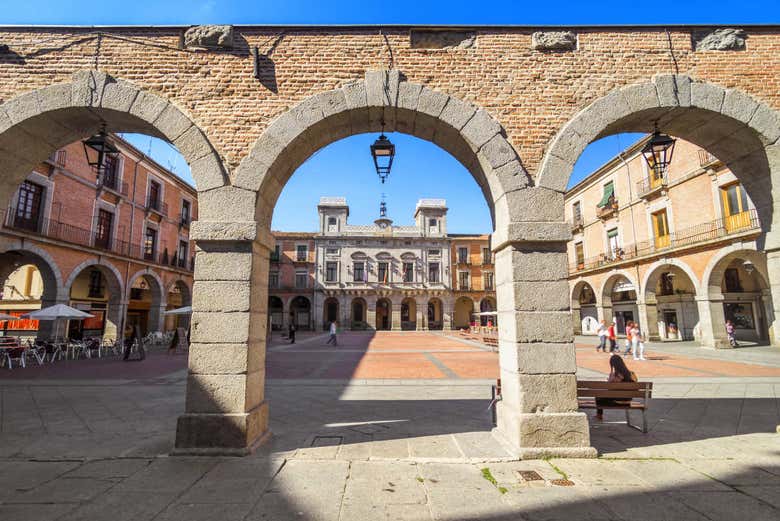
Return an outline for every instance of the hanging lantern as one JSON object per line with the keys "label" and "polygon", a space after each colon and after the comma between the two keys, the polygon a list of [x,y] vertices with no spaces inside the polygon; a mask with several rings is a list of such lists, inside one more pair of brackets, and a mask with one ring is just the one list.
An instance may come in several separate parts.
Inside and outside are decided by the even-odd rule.
{"label": "hanging lantern", "polygon": [[389,176],[395,152],[395,145],[391,143],[389,139],[382,133],[379,137],[370,147],[377,174],[383,184],[388,176]]}
{"label": "hanging lantern", "polygon": [[[83,144],[88,164],[95,169],[99,178],[106,165],[107,158],[113,158],[120,152],[108,139],[106,131],[106,124],[103,123],[100,131],[96,134],[83,141]],[[93,161],[93,154],[90,153],[90,150],[96,152],[96,157]]]}
{"label": "hanging lantern", "polygon": [[643,148],[642,153],[648,165],[653,172],[653,179],[660,179],[665,175],[667,167],[671,162],[676,140],[668,135],[658,132],[657,127],[651,138]]}
{"label": "hanging lantern", "polygon": [[755,269],[755,266],[751,261],[747,260],[745,260],[742,266],[745,271],[748,275],[751,275]]}

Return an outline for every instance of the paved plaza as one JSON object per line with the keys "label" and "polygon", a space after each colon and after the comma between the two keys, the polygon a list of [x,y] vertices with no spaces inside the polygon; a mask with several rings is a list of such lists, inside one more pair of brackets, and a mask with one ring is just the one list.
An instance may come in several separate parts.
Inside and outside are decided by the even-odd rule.
{"label": "paved plaza", "polygon": [[[176,420],[183,409],[186,358],[153,351],[144,363],[124,363],[116,359],[86,360],[0,373],[0,520],[174,519],[427,520],[593,519],[662,520],[778,519],[780,512],[780,357],[768,347],[719,352],[681,344],[653,345],[648,349],[649,361],[630,365],[655,383],[655,397],[648,412],[649,432],[645,435],[625,425],[622,411],[607,411],[604,423],[592,423],[592,442],[601,455],[594,460],[517,461],[491,433],[490,386],[496,375],[497,355],[484,346],[437,333],[386,333],[340,334],[338,347],[325,346],[326,335],[302,335],[294,346],[274,337],[269,348],[267,397],[270,403],[273,439],[249,458],[202,458],[171,456]],[[607,356],[595,351],[593,339],[579,338],[577,354],[581,378],[604,378]]]}

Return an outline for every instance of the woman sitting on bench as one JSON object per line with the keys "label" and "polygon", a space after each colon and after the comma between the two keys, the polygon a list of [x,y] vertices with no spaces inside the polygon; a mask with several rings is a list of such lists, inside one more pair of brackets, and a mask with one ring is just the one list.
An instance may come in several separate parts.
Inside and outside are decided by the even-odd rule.
{"label": "woman sitting on bench", "polygon": [[[610,356],[610,373],[607,381],[611,383],[622,382],[637,382],[638,380],[634,372],[629,370],[621,356],[617,354]],[[611,398],[600,398],[596,397],[596,405],[616,405],[631,404],[631,399],[626,400]],[[596,420],[603,421],[603,409],[597,408]]]}

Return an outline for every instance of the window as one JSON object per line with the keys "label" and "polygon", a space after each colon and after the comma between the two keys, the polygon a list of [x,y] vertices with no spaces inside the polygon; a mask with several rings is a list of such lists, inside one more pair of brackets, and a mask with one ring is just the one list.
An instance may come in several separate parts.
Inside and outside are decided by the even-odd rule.
{"label": "window", "polygon": [[306,271],[297,271],[295,275],[295,287],[298,289],[302,289],[308,287],[308,275]]}
{"label": "window", "polygon": [[608,230],[607,234],[608,250],[608,254],[611,259],[617,259],[622,255],[622,251],[619,246],[619,236],[617,227],[612,229]]}
{"label": "window", "polygon": [[161,185],[156,181],[150,179],[149,185],[149,189],[147,203],[147,207],[156,210],[160,210],[160,205]]}
{"label": "window", "polygon": [[110,249],[111,245],[111,240],[113,220],[114,214],[104,209],[99,209],[98,211],[97,226],[95,236],[95,246],[101,248]]}
{"label": "window", "polygon": [[428,279],[430,283],[440,283],[440,266],[438,262],[433,262],[429,263],[428,270]]}
{"label": "window", "polygon": [[19,192],[13,225],[16,227],[32,231],[37,231],[39,226],[44,191],[44,187],[35,183],[28,181],[24,181],[19,188]]}
{"label": "window", "polygon": [[407,283],[414,282],[414,262],[403,262],[403,281]]}
{"label": "window", "polygon": [[299,262],[306,262],[308,258],[308,249],[307,245],[297,245],[296,248],[296,260]]}
{"label": "window", "polygon": [[326,282],[337,282],[337,262],[326,262]]}
{"label": "window", "polygon": [[462,263],[463,264],[468,263],[469,252],[467,247],[459,247],[458,250],[458,263]]}
{"label": "window", "polygon": [[355,262],[353,266],[353,280],[356,282],[365,282],[365,278],[364,263],[362,262]]}
{"label": "window", "polygon": [[468,290],[469,288],[469,272],[463,271],[458,273],[458,281],[459,285],[458,286],[460,290]]}
{"label": "window", "polygon": [[188,225],[190,221],[191,213],[191,203],[186,200],[182,200],[181,215],[181,223],[184,225]]}
{"label": "window", "polygon": [[269,274],[269,288],[271,288],[275,289],[279,288],[279,272],[277,271],[270,271]]}
{"label": "window", "polygon": [[484,247],[482,249],[482,264],[492,264],[492,257],[491,253],[490,248]]}
{"label": "window", "polygon": [[728,292],[742,292],[743,290],[739,276],[739,271],[735,268],[727,268],[724,273],[724,278],[726,290]]}
{"label": "window", "polygon": [[724,226],[728,232],[741,229],[750,226],[751,222],[747,197],[746,192],[740,183],[734,183],[721,188],[721,194],[724,216]]}
{"label": "window", "polygon": [[432,227],[432,228],[437,226],[437,219],[435,218],[430,218],[429,221],[429,226]]}
{"label": "window", "polygon": [[67,159],[67,151],[63,149],[54,152],[51,158],[56,165],[60,167],[64,167],[66,163]]}
{"label": "window", "polygon": [[153,260],[155,254],[157,239],[157,230],[147,226],[144,241],[144,260]]}
{"label": "window", "polygon": [[389,283],[389,262],[378,262],[378,281],[382,283]]}
{"label": "window", "polygon": [[575,255],[577,267],[581,270],[584,266],[584,247],[582,242],[577,242],[579,243],[575,243]]}
{"label": "window", "polygon": [[673,277],[670,276],[670,272],[665,272],[661,274],[660,280],[660,284],[661,288],[660,295],[673,295],[674,293]]}
{"label": "window", "polygon": [[337,231],[337,219],[334,217],[328,217],[327,221],[328,227],[328,231],[333,232]]}
{"label": "window", "polygon": [[666,209],[659,211],[652,214],[652,218],[654,233],[655,248],[664,248],[670,246],[670,239]]}
{"label": "window", "polygon": [[332,248],[328,247],[330,248],[326,248],[326,255],[338,255],[339,253],[339,248]]}
{"label": "window", "polygon": [[435,257],[440,256],[441,253],[439,249],[430,249],[428,252],[429,256],[431,256]]}
{"label": "window", "polygon": [[105,187],[115,191],[119,190],[119,157],[105,156],[103,161],[102,184]]}
{"label": "window", "polygon": [[98,270],[92,270],[89,275],[88,288],[88,297],[93,298],[103,298],[103,278],[102,273]]}
{"label": "window", "polygon": [[582,217],[581,202],[577,201],[572,204],[572,216],[574,224],[582,223]]}
{"label": "window", "polygon": [[279,262],[281,253],[281,248],[278,244],[274,246],[274,250],[272,252],[270,256],[270,260],[273,262]]}
{"label": "window", "polygon": [[614,189],[614,185],[613,181],[610,181],[603,186],[603,195],[600,201],[597,206],[600,208],[609,207],[613,206],[615,202]]}
{"label": "window", "polygon": [[493,290],[494,288],[494,273],[492,272],[485,272],[484,274],[483,272],[483,277],[484,289],[487,290]]}
{"label": "window", "polygon": [[177,254],[178,258],[178,267],[183,268],[186,266],[186,262],[188,253],[188,245],[187,241],[180,240],[178,246],[178,250]]}

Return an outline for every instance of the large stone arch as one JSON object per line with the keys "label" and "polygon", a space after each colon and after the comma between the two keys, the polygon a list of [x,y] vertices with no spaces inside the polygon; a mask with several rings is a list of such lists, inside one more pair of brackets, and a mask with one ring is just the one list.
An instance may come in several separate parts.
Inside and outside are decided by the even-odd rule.
{"label": "large stone arch", "polygon": [[138,132],[165,139],[177,147],[189,164],[198,189],[205,190],[224,185],[227,181],[221,161],[210,141],[189,116],[180,108],[158,95],[128,82],[96,70],[82,70],[73,74],[70,82],[52,85],[22,94],[0,105],[0,157],[4,166],[4,174],[0,182],[0,200],[4,206],[18,185],[34,167],[49,156],[52,151],[96,133],[104,122],[109,132]]}
{"label": "large stone arch", "polygon": [[25,241],[8,240],[3,242],[0,258],[5,257],[6,262],[0,262],[0,285],[20,266],[24,264],[34,264],[39,271],[43,280],[42,308],[67,299],[61,271],[55,259],[45,250]]}
{"label": "large stone arch", "polygon": [[[768,104],[737,89],[723,87],[680,74],[656,74],[651,80],[623,87],[596,100],[568,121],[549,144],[536,178],[538,186],[563,192],[566,188],[573,166],[586,146],[592,141],[611,134],[628,131],[652,132],[654,128],[689,141],[707,150],[727,165],[745,187],[756,208],[763,232],[758,241],[758,249],[766,250],[772,300],[780,303],[780,181],[780,114]],[[772,311],[770,331],[776,342],[780,337],[780,305],[776,305]]]}
{"label": "large stone arch", "polygon": [[685,262],[675,258],[660,259],[649,266],[648,267],[642,279],[641,287],[644,294],[644,300],[647,301],[655,298],[654,296],[650,297],[650,293],[654,295],[656,286],[659,278],[664,269],[673,266],[685,273],[690,280],[697,296],[701,294],[701,285],[697,276],[691,267]]}
{"label": "large stone arch", "polygon": [[[270,230],[273,209],[284,186],[297,167],[321,147],[352,134],[386,131],[407,133],[434,142],[458,159],[472,174],[484,194],[493,219],[494,233],[491,242],[495,257],[501,374],[504,395],[498,405],[498,430],[525,458],[544,455],[593,456],[586,417],[577,407],[573,337],[569,328],[559,326],[569,320],[566,243],[571,233],[563,218],[563,192],[533,185],[502,126],[487,111],[455,97],[406,80],[398,70],[368,71],[364,78],[305,99],[271,122],[236,170],[230,185],[199,191],[199,218],[190,231],[199,248],[195,273],[197,288],[211,287],[209,302],[194,302],[192,353],[202,353],[204,362],[211,356],[213,363],[191,368],[186,414],[178,421],[177,450],[200,453],[219,443],[219,452],[247,451],[267,434],[268,405],[263,399],[264,371],[247,369],[258,366],[265,354],[266,321],[253,319],[267,314],[267,289],[259,282],[267,280],[270,252],[275,243]],[[225,366],[219,358],[227,353],[240,353],[231,375],[218,374],[210,367]],[[368,326],[375,325],[375,307],[369,303]],[[234,344],[232,352],[212,347]],[[204,389],[213,389],[207,400],[202,398]],[[219,429],[219,437],[205,435]]]}
{"label": "large stone arch", "polygon": [[[571,293],[571,316],[574,335],[578,335],[589,332],[583,328],[583,320],[582,305],[580,301],[580,297],[585,288],[588,287],[594,298],[594,306],[600,306],[600,298],[590,281],[580,279],[573,285]],[[603,318],[606,321],[606,317],[598,317],[598,311],[596,311],[597,315],[595,319]]]}
{"label": "large stone arch", "polygon": [[643,277],[641,287],[642,291],[640,309],[644,309],[644,320],[647,325],[646,332],[651,340],[672,339],[669,331],[669,327],[659,307],[657,287],[663,273],[667,272],[686,277],[693,289],[693,296],[678,295],[673,297],[666,295],[661,298],[665,301],[674,298],[677,302],[673,304],[668,302],[663,305],[672,308],[667,311],[673,315],[677,315],[675,325],[679,339],[688,340],[694,338],[700,338],[702,325],[699,317],[699,313],[696,303],[701,296],[701,285],[696,274],[688,264],[681,260],[674,258],[657,260],[647,268]]}
{"label": "large stone arch", "polygon": [[637,298],[640,298],[641,293],[640,288],[637,283],[637,279],[629,272],[625,270],[613,270],[603,281],[597,293],[597,300],[603,307],[611,307],[612,303],[611,294],[616,282],[621,278],[625,278],[636,288]]}

